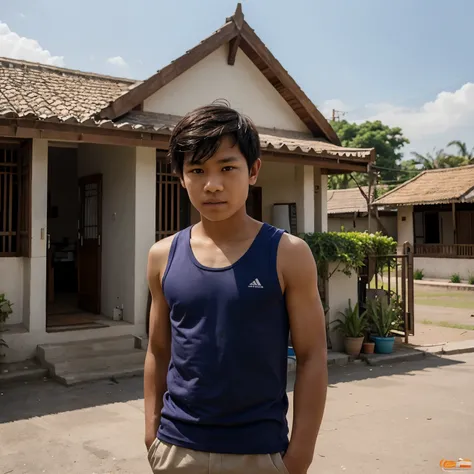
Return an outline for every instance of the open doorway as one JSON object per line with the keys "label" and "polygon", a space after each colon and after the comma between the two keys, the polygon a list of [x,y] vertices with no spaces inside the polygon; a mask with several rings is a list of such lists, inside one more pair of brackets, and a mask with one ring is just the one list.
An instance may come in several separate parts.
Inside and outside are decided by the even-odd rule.
{"label": "open doorway", "polygon": [[100,249],[101,227],[101,176],[97,175],[78,178],[78,147],[64,146],[50,146],[48,156],[47,224],[48,228],[47,255],[47,309],[46,328],[48,332],[104,326],[97,321],[100,313],[101,253]]}

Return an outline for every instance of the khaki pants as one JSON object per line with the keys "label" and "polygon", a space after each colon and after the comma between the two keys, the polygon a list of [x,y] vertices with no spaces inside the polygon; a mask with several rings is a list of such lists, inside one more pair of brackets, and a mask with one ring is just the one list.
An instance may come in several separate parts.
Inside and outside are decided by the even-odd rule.
{"label": "khaki pants", "polygon": [[157,439],[155,439],[148,453],[148,459],[154,474],[166,473],[173,474],[252,474],[289,474],[283,462],[280,454],[246,455],[222,454],[207,453],[179,447],[165,443]]}

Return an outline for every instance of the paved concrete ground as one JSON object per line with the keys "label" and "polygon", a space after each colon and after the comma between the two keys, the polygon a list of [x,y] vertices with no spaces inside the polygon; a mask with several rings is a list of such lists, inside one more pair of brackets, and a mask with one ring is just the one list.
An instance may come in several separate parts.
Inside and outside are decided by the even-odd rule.
{"label": "paved concrete ground", "polygon": [[[440,458],[474,457],[474,354],[445,358],[431,356],[419,361],[406,362],[384,367],[369,367],[360,363],[344,367],[331,367],[327,407],[311,474],[354,473],[440,473],[438,465]],[[146,461],[143,443],[143,418],[142,379],[136,378],[113,383],[108,381],[67,388],[51,382],[30,383],[2,388],[0,398],[0,474],[27,474],[47,473],[100,474],[111,473],[138,474],[150,472]],[[291,379],[289,383],[290,403],[292,399]]]}

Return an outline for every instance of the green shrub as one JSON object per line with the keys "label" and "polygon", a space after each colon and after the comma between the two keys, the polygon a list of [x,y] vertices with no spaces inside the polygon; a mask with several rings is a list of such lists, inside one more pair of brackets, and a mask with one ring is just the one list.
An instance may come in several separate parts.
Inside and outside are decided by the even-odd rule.
{"label": "green shrub", "polygon": [[474,285],[474,274],[470,273],[469,272],[468,279],[468,284],[470,285]]}
{"label": "green shrub", "polygon": [[422,280],[424,277],[424,273],[422,269],[416,269],[414,272],[414,279],[417,280]]}
{"label": "green shrub", "polygon": [[454,273],[456,274],[451,275],[450,282],[453,283],[461,283],[461,279],[459,274],[458,273]]}

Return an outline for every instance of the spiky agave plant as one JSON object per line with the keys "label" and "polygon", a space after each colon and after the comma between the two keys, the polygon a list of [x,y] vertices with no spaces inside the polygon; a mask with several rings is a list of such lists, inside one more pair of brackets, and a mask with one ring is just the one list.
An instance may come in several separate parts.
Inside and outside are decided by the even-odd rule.
{"label": "spiky agave plant", "polygon": [[392,330],[398,330],[401,326],[400,312],[394,301],[388,301],[388,298],[383,297],[381,298],[377,297],[367,301],[367,313],[377,335],[381,337],[389,337]]}
{"label": "spiky agave plant", "polygon": [[338,312],[342,317],[332,322],[336,325],[335,329],[343,333],[347,337],[357,338],[363,336],[368,327],[367,314],[365,310],[359,315],[359,306],[358,302],[354,307],[352,307],[350,298],[348,301],[348,307],[342,312]]}

